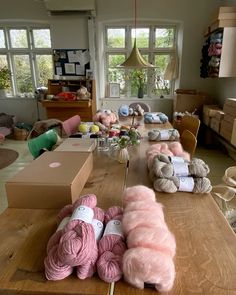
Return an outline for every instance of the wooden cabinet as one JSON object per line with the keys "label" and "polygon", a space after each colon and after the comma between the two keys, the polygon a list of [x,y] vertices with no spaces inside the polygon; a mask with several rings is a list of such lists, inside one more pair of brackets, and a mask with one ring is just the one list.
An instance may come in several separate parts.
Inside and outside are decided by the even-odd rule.
{"label": "wooden cabinet", "polygon": [[46,108],[47,116],[49,118],[55,118],[63,121],[77,114],[80,116],[82,121],[92,121],[92,119],[97,110],[96,105],[96,89],[95,80],[48,80],[48,94],[56,96],[59,93],[63,91],[70,92],[76,92],[81,86],[85,86],[91,94],[91,98],[88,100],[81,100],[71,101],[52,99],[54,100],[42,100],[42,106]]}

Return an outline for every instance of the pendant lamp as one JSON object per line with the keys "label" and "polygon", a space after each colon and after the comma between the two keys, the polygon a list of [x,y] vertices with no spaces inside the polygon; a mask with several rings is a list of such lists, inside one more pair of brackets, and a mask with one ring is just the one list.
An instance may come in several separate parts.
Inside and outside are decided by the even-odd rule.
{"label": "pendant lamp", "polygon": [[154,66],[145,60],[142,56],[137,46],[136,41],[136,27],[137,9],[136,0],[134,0],[135,12],[134,22],[135,28],[135,34],[134,45],[130,55],[119,67],[128,68],[153,68]]}

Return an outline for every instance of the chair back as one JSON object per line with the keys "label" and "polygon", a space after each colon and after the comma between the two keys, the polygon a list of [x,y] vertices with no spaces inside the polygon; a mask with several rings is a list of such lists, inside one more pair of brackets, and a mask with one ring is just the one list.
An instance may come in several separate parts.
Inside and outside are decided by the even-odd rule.
{"label": "chair back", "polygon": [[192,158],[195,152],[197,144],[197,140],[194,134],[190,131],[186,129],[182,132],[182,133],[180,137],[180,141],[182,145],[184,150],[190,154],[191,158]]}
{"label": "chair back", "polygon": [[197,138],[200,125],[200,121],[197,117],[186,115],[185,114],[182,118],[180,123],[175,125],[175,128],[178,129],[178,130],[180,134],[181,135],[183,131],[187,129],[188,130]]}
{"label": "chair back", "polygon": [[78,130],[78,125],[80,124],[81,120],[79,115],[76,115],[66,120],[62,123],[63,130],[64,130],[67,136],[69,136],[77,132]]}
{"label": "chair back", "polygon": [[132,103],[128,106],[131,108],[136,109],[137,105],[140,105],[145,112],[150,112],[151,110],[150,106],[148,104],[141,102],[135,102],[133,103]]}

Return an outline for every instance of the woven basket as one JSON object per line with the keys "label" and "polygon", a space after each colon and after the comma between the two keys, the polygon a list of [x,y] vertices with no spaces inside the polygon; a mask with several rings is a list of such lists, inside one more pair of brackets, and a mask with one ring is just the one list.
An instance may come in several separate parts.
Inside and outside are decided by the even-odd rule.
{"label": "woven basket", "polygon": [[28,131],[25,129],[21,129],[17,127],[14,127],[14,139],[17,140],[26,140],[28,135]]}

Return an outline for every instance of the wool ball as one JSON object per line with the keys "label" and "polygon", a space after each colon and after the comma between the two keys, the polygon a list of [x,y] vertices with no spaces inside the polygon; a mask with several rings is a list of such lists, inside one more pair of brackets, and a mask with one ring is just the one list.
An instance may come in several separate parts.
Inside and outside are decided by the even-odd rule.
{"label": "wool ball", "polygon": [[92,125],[90,129],[91,134],[92,133],[95,133],[99,132],[99,127],[96,125]]}
{"label": "wool ball", "polygon": [[80,132],[85,134],[86,133],[88,132],[88,125],[85,123],[81,123],[78,128]]}

